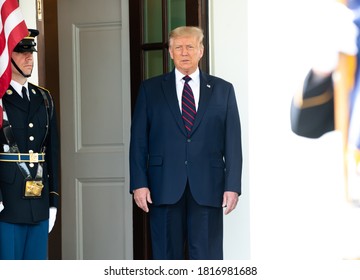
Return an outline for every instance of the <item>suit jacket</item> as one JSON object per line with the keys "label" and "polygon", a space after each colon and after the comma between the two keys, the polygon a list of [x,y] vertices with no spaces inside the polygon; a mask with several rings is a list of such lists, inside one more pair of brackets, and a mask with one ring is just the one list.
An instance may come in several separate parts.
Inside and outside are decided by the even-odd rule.
{"label": "suit jacket", "polygon": [[[49,218],[49,206],[58,207],[58,190],[59,176],[58,172],[59,154],[59,144],[55,110],[51,117],[49,128],[48,135],[45,141],[46,151],[45,161],[43,164],[43,181],[44,185],[41,198],[23,199],[24,187],[24,177],[16,162],[4,162],[0,161],[0,201],[3,201],[4,209],[0,214],[0,221],[15,223],[21,223],[32,224]],[[34,153],[41,152],[43,142],[46,130],[47,120],[47,114],[44,100],[40,91],[39,87],[29,83],[28,88],[31,102],[29,109],[24,101],[11,86],[2,99],[3,105],[12,128],[13,135],[21,153],[28,153],[31,149]],[[29,171],[34,179],[39,164],[35,162],[34,166],[27,164]],[[4,134],[3,128],[0,129],[0,150],[3,150],[3,144],[7,144]],[[49,101],[51,101],[50,93],[44,89]]]}
{"label": "suit jacket", "polygon": [[321,79],[314,80],[314,75],[312,71],[310,71],[305,79],[303,87],[303,92],[293,98],[291,105],[291,127],[293,132],[298,135],[309,138],[317,138],[321,136],[325,133],[334,130],[334,92],[332,78],[331,76]]}
{"label": "suit jacket", "polygon": [[181,197],[188,181],[194,199],[201,205],[221,207],[222,200],[224,191],[234,191],[241,195],[242,150],[240,121],[233,86],[228,82],[200,71],[200,97],[197,114],[191,134],[188,136],[183,123],[176,92],[175,71],[143,81],[140,88],[133,116],[131,130],[130,157],[130,192],[137,188],[146,187],[150,189],[154,205],[175,204]]}

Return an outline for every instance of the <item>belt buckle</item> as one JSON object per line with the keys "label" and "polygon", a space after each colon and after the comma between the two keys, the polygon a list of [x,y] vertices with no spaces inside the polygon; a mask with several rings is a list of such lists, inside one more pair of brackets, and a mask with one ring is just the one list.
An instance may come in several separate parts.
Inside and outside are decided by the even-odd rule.
{"label": "belt buckle", "polygon": [[30,163],[38,163],[39,161],[38,153],[30,153],[29,155],[29,159]]}

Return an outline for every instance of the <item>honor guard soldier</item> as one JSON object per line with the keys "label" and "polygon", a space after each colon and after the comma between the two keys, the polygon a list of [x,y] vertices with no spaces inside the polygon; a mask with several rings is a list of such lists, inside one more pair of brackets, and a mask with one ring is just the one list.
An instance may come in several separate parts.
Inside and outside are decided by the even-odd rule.
{"label": "honor guard soldier", "polygon": [[58,191],[59,178],[58,174],[59,144],[55,110],[52,98],[48,90],[34,85],[27,80],[31,75],[33,68],[33,53],[36,49],[35,37],[39,34],[38,30],[29,29],[29,33],[14,49],[11,56],[12,78],[9,88],[3,96],[1,101],[3,108],[3,123],[0,132],[0,259],[47,259],[48,239],[48,234],[51,230],[55,222],[59,196]]}

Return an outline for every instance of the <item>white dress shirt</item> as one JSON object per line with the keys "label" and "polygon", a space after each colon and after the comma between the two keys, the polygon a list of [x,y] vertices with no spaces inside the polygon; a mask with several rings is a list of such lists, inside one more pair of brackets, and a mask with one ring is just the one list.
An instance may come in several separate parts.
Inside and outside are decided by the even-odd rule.
{"label": "white dress shirt", "polygon": [[22,94],[22,87],[25,87],[27,90],[28,99],[30,100],[29,92],[28,87],[28,81],[27,81],[22,85],[17,82],[13,80],[11,80],[11,85],[21,97],[23,97]]}
{"label": "white dress shirt", "polygon": [[[200,72],[198,68],[195,72],[190,75],[191,79],[188,83],[192,89],[195,101],[196,110],[198,110],[198,106],[200,95]],[[186,76],[176,69],[175,70],[176,88],[178,101],[179,103],[180,113],[182,110],[182,93],[185,82],[182,77]]]}

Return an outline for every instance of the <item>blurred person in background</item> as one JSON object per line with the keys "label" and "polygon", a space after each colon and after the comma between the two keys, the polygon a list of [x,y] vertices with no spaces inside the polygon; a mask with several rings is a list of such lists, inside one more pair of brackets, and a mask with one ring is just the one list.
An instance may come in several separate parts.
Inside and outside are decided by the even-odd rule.
{"label": "blurred person in background", "polygon": [[360,0],[349,0],[344,3],[333,1],[324,3],[323,10],[318,19],[318,25],[313,27],[318,37],[313,47],[314,57],[312,65],[304,81],[302,90],[294,96],[291,105],[291,128],[294,133],[303,137],[316,139],[331,131],[338,130],[342,132],[342,136],[344,151],[345,178],[344,182],[346,202],[348,202],[345,220],[349,221],[344,229],[344,258],[360,258],[360,227],[358,226],[360,218],[360,108],[360,78],[359,57],[360,41],[359,37],[360,23]]}

